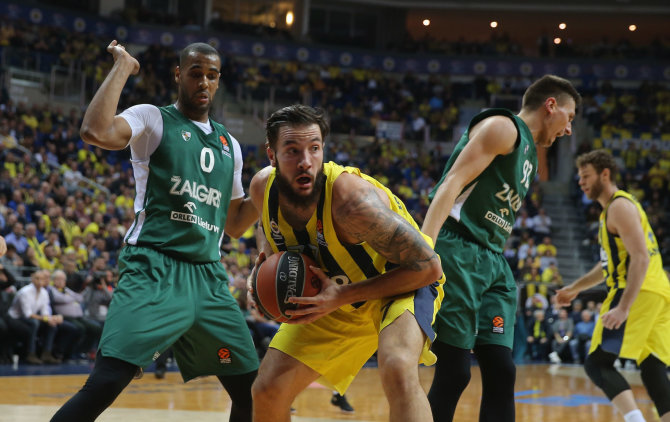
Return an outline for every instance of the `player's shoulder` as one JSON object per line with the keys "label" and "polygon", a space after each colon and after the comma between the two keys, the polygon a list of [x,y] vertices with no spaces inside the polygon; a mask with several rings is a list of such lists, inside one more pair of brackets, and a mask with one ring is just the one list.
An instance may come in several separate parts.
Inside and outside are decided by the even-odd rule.
{"label": "player's shoulder", "polygon": [[367,202],[376,198],[388,198],[382,189],[372,183],[368,180],[355,173],[342,172],[333,183],[332,190],[332,198],[333,206],[358,203],[362,201]]}
{"label": "player's shoulder", "polygon": [[267,166],[256,173],[253,177],[250,183],[250,192],[253,194],[258,194],[263,192],[265,188],[271,174],[273,170],[273,166]]}
{"label": "player's shoulder", "polygon": [[125,114],[129,113],[137,115],[146,115],[155,116],[160,115],[160,110],[158,106],[152,104],[148,104],[144,103],[145,104],[137,104],[129,107],[120,114]]}
{"label": "player's shoulder", "polygon": [[487,117],[477,124],[475,127],[479,126],[479,130],[485,131],[499,137],[502,136],[516,136],[518,132],[517,126],[511,117],[507,115],[498,114]]}

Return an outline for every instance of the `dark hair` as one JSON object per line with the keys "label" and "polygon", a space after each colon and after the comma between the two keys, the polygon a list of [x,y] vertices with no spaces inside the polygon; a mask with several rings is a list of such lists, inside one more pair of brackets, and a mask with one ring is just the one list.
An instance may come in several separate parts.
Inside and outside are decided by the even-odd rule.
{"label": "dark hair", "polygon": [[179,64],[181,67],[191,53],[196,53],[206,55],[216,55],[220,59],[221,57],[218,51],[213,47],[206,43],[198,42],[187,45],[181,52],[179,58]]}
{"label": "dark hair", "polygon": [[325,113],[323,109],[296,104],[282,108],[274,112],[268,119],[266,123],[266,138],[271,148],[274,149],[277,141],[279,129],[283,126],[291,126],[291,127],[315,124],[319,126],[322,138],[324,141],[330,130],[328,122]]}
{"label": "dark hair", "polygon": [[570,96],[574,101],[577,108],[581,103],[581,97],[570,81],[566,79],[553,75],[545,75],[529,86],[524,94],[522,101],[522,108],[534,110],[542,106],[547,98],[554,96],[559,104],[564,100],[566,94]]}
{"label": "dark hair", "polygon": [[583,154],[577,157],[576,162],[577,168],[581,168],[591,164],[599,175],[606,169],[610,169],[610,180],[615,183],[616,179],[616,176],[618,172],[618,167],[614,158],[610,153],[602,149],[597,149]]}

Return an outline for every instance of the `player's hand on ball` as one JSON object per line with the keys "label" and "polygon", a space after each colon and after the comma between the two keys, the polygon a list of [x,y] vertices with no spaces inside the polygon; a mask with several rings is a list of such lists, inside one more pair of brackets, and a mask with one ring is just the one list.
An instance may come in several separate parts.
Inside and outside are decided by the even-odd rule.
{"label": "player's hand on ball", "polygon": [[251,271],[247,279],[247,307],[257,309],[256,301],[254,300],[252,283],[254,274],[258,271],[258,268],[263,261],[267,258],[264,252],[260,252],[255,261],[254,266]]}
{"label": "player's hand on ball", "polygon": [[291,297],[288,302],[299,304],[304,306],[294,310],[287,310],[286,313],[291,316],[291,319],[284,323],[295,324],[305,324],[310,323],[332,312],[346,303],[342,303],[340,292],[342,287],[331,279],[318,267],[314,266],[310,266],[311,271],[321,280],[321,290],[317,295],[309,297]]}

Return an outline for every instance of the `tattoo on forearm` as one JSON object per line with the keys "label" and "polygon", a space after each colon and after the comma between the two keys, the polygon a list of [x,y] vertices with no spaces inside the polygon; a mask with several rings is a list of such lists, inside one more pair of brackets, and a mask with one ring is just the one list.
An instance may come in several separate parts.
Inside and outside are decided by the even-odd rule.
{"label": "tattoo on forearm", "polygon": [[372,186],[363,193],[340,207],[337,211],[343,222],[342,226],[353,236],[362,241],[366,241],[372,248],[391,262],[415,271],[419,271],[430,265],[432,260],[438,259],[436,254],[417,229],[401,216],[391,210],[378,196],[375,190]]}

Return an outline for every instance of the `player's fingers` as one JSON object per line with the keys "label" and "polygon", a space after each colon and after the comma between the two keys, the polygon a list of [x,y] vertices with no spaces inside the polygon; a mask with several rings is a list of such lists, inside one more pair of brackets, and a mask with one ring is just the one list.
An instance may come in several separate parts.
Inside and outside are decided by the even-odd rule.
{"label": "player's fingers", "polygon": [[308,315],[313,314],[313,313],[318,310],[313,306],[309,306],[311,307],[303,307],[296,309],[288,309],[284,311],[288,316],[294,317]]}
{"label": "player's fingers", "polygon": [[328,280],[329,279],[327,275],[324,273],[320,267],[310,265],[309,267],[313,273],[317,275],[322,281]]}
{"label": "player's fingers", "polygon": [[[289,303],[302,304],[314,304],[318,302],[319,301],[314,298],[316,297],[290,297],[288,300]],[[291,312],[288,309],[287,312]]]}

